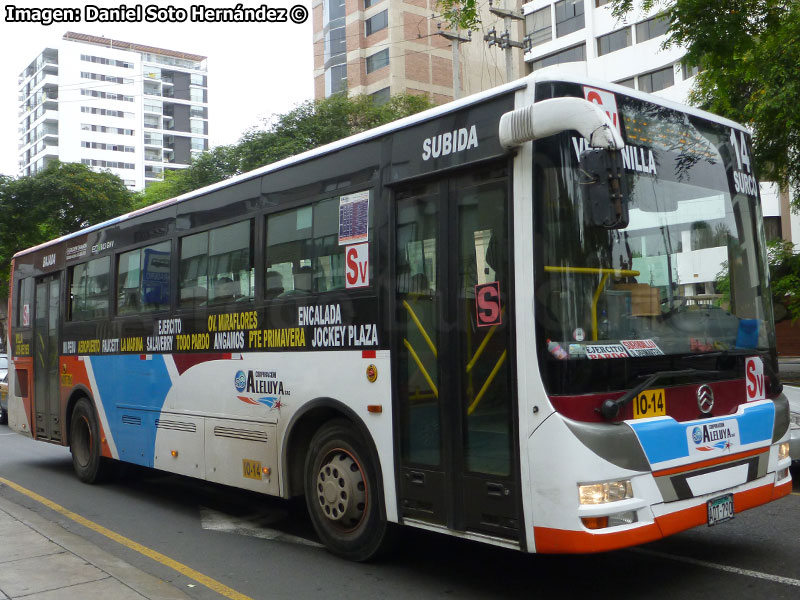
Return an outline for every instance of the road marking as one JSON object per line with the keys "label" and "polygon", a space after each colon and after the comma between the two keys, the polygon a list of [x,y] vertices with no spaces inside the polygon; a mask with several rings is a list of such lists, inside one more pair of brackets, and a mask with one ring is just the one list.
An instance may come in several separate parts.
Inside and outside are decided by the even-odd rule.
{"label": "road marking", "polygon": [[736,574],[793,586],[800,587],[800,580],[731,566],[719,564],[687,557],[669,554],[642,548],[632,548],[631,552],[652,556],[689,564]]}
{"label": "road marking", "polygon": [[162,564],[199,583],[223,596],[232,600],[253,600],[253,599],[165,555],[127,538],[57,504],[38,494],[0,476],[0,483],[7,485],[22,494],[46,506],[52,510],[108,538],[153,560]]}

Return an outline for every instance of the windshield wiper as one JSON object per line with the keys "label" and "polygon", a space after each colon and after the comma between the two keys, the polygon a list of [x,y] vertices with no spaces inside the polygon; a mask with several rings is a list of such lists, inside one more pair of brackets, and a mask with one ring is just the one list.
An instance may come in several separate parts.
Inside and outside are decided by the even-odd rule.
{"label": "windshield wiper", "polygon": [[648,376],[646,380],[633,388],[616,400],[606,399],[601,405],[599,410],[603,417],[611,421],[617,417],[622,406],[627,404],[658,380],[668,377],[680,377],[701,374],[705,375],[712,374],[722,374],[726,371],[701,370],[697,369],[686,369],[682,370],[669,370],[656,372]]}

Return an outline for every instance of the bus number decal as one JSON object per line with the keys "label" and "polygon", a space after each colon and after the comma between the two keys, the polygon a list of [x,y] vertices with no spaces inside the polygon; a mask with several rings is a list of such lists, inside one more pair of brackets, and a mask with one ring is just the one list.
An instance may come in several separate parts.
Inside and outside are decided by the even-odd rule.
{"label": "bus number decal", "polygon": [[346,250],[346,288],[357,288],[369,286],[369,243],[359,244],[348,246]]}

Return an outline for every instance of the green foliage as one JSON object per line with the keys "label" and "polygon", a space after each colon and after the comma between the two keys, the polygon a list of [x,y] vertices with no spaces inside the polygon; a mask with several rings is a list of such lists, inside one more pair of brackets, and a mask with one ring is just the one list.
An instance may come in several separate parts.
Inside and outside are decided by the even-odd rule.
{"label": "green foliage", "polygon": [[[666,46],[679,45],[687,48],[686,63],[701,67],[689,99],[693,104],[748,125],[753,131],[754,153],[761,180],[773,180],[794,190],[796,207],[800,208],[800,80],[797,76],[800,59],[800,1],[782,0],[643,0],[642,9],[663,8],[670,22]],[[613,14],[620,18],[633,11],[633,0],[612,0]]]}
{"label": "green foliage", "polygon": [[[777,239],[767,242],[767,253],[772,295],[777,321],[781,318],[780,313],[787,314],[794,320],[800,318],[800,252],[795,253],[795,246],[790,242]],[[715,290],[723,296],[723,304],[730,303],[730,281],[727,260],[721,264],[721,271],[716,275]]]}
{"label": "green foliage", "polygon": [[137,206],[147,206],[191,191],[343,138],[416,113],[433,106],[426,97],[410,95],[396,95],[383,105],[376,105],[370,96],[349,97],[343,94],[338,94],[326,99],[306,101],[287,113],[273,116],[260,127],[249,129],[236,145],[222,146],[195,156],[189,168],[165,172],[164,180],[151,185],[138,197]]}
{"label": "green foliage", "polygon": [[411,95],[398,95],[381,105],[377,105],[370,96],[359,96],[349,97],[343,94],[338,94],[322,100],[306,101],[287,113],[275,116],[261,128],[254,128],[246,132],[236,148],[240,171],[245,172],[338,140],[416,113],[434,106],[426,97]]}
{"label": "green foliage", "polygon": [[194,156],[189,168],[165,171],[163,180],[152,184],[139,194],[136,203],[136,207],[144,207],[168,199],[176,197],[191,191],[229,178],[239,172],[237,151],[235,146],[218,146],[211,150]]}
{"label": "green foliage", "polygon": [[108,172],[95,172],[83,164],[54,162],[43,171],[33,176],[16,179],[5,177],[0,178],[0,297],[7,297],[10,259],[18,251],[103,221],[131,210],[134,196],[118,177]]}
{"label": "green foliage", "polygon": [[478,12],[478,5],[477,0],[437,0],[436,6],[443,18],[448,23],[450,30],[470,30],[474,31],[478,30],[481,21]]}
{"label": "green foliage", "polygon": [[800,318],[800,253],[794,253],[795,247],[791,242],[780,240],[768,241],[768,257],[770,269],[771,285],[774,303],[783,305],[787,310],[790,317],[794,320]]}

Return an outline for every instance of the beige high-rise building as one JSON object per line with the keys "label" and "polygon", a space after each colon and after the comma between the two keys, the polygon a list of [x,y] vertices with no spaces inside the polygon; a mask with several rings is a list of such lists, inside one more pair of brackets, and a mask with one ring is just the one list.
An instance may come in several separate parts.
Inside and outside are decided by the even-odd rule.
{"label": "beige high-rise building", "polygon": [[[483,4],[481,30],[472,33],[472,40],[458,43],[459,93],[454,90],[452,41],[438,32],[446,31],[446,23],[438,16],[435,0],[313,0],[312,5],[313,16],[315,97],[320,99],[345,90],[350,94],[374,95],[379,102],[399,93],[424,94],[437,103],[442,103],[496,86],[507,81],[507,71],[505,51],[484,41],[484,35],[494,27],[498,38],[505,31],[504,18],[490,12],[489,4]],[[522,48],[511,48],[511,79],[516,79],[526,73]],[[524,29],[522,20],[512,18],[509,39],[521,42]],[[498,0],[493,7],[514,9],[516,14],[522,17],[520,0]]]}

